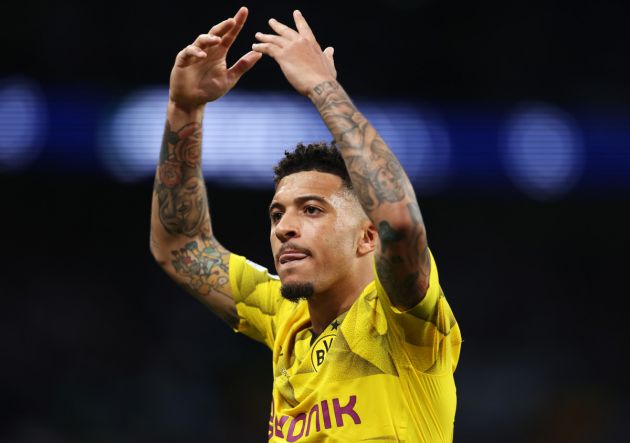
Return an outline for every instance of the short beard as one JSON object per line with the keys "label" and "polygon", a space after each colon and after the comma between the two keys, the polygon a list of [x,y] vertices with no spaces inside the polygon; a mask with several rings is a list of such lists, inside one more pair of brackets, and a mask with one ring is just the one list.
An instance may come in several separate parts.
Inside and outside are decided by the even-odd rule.
{"label": "short beard", "polygon": [[300,300],[307,300],[314,295],[314,287],[312,283],[294,283],[290,284],[283,284],[281,287],[281,293],[284,298],[291,301],[296,302]]}

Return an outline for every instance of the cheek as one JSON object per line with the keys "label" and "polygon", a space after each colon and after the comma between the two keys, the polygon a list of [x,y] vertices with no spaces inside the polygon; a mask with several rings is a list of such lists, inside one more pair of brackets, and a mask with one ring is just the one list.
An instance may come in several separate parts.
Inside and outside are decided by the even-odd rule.
{"label": "cheek", "polygon": [[356,219],[353,215],[349,215],[342,218],[338,218],[335,223],[333,228],[338,241],[343,242],[349,244],[353,244],[359,227],[358,223]]}
{"label": "cheek", "polygon": [[347,222],[339,221],[333,225],[331,231],[327,237],[326,246],[329,254],[342,260],[346,260],[350,256],[354,255],[354,238],[355,232]]}
{"label": "cheek", "polygon": [[275,256],[276,251],[278,250],[280,246],[280,242],[276,235],[275,234],[273,229],[271,229],[270,234],[269,241],[270,239],[270,244],[272,252]]}

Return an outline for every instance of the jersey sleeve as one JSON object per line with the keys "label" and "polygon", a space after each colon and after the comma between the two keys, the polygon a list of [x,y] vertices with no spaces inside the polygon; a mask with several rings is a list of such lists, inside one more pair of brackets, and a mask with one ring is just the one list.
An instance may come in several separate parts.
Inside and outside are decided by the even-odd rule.
{"label": "jersey sleeve", "polygon": [[415,369],[426,373],[435,374],[454,371],[458,362],[462,339],[459,326],[441,288],[437,266],[433,254],[429,251],[431,260],[430,277],[429,287],[425,296],[417,305],[406,311],[402,311],[393,306],[387,293],[379,280],[378,275],[374,268],[377,295],[383,306],[393,340],[398,343],[402,353],[400,357],[409,362]]}
{"label": "jersey sleeve", "polygon": [[283,300],[280,291],[280,282],[277,276],[271,274],[263,267],[252,262],[241,256],[231,253],[229,267],[229,275],[232,294],[240,321],[234,330],[265,344],[272,350],[276,332],[276,315]]}

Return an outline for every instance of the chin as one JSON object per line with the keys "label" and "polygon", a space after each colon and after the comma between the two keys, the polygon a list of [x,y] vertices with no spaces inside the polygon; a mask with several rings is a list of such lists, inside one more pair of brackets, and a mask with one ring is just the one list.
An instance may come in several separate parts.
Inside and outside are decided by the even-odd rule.
{"label": "chin", "polygon": [[281,289],[281,293],[284,298],[296,302],[300,300],[307,300],[313,297],[315,293],[314,285],[310,282],[288,283],[282,283]]}

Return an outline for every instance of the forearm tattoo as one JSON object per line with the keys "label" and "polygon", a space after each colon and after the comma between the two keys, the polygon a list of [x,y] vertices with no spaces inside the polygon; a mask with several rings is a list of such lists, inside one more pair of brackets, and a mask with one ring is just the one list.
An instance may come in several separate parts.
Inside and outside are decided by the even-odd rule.
{"label": "forearm tattoo", "polygon": [[[355,191],[365,211],[379,229],[382,255],[377,266],[381,279],[393,300],[401,304],[413,301],[417,298],[418,290],[427,290],[430,261],[423,222],[413,188],[399,161],[376,131],[362,114],[358,111],[346,93],[337,82],[328,81],[317,85],[313,90],[314,103],[331,132],[344,159]],[[411,230],[397,231],[393,227],[392,213],[396,213],[396,217],[406,217]],[[391,204],[407,206],[407,211],[391,211]]]}
{"label": "forearm tattoo", "polygon": [[[229,274],[228,266],[230,254],[214,237],[211,232],[207,196],[201,166],[201,147],[202,127],[200,122],[188,123],[176,131],[171,131],[171,124],[167,121],[164,134],[158,167],[153,188],[157,198],[159,220],[167,232],[175,236],[183,236],[181,243],[177,240],[175,244],[184,245],[172,251],[170,263],[178,277],[179,282],[191,293],[205,300],[214,312],[234,328],[239,323],[238,315],[230,293]],[[160,248],[159,243],[152,237],[153,247]]]}
{"label": "forearm tattoo", "polygon": [[411,188],[408,180],[398,160],[375,130],[356,108],[342,88],[335,82],[325,82],[314,87],[315,97],[315,104],[334,137],[345,160],[353,183],[365,209],[369,211],[378,207],[385,202],[395,203],[404,200]]}
{"label": "forearm tattoo", "polygon": [[165,229],[172,234],[182,234],[192,238],[203,231],[207,232],[209,223],[207,198],[201,168],[201,144],[202,130],[201,123],[193,122],[185,125],[177,131],[172,131],[169,122],[167,121],[164,133],[158,168],[154,185],[154,190],[157,196],[159,207],[158,211],[160,220]]}

